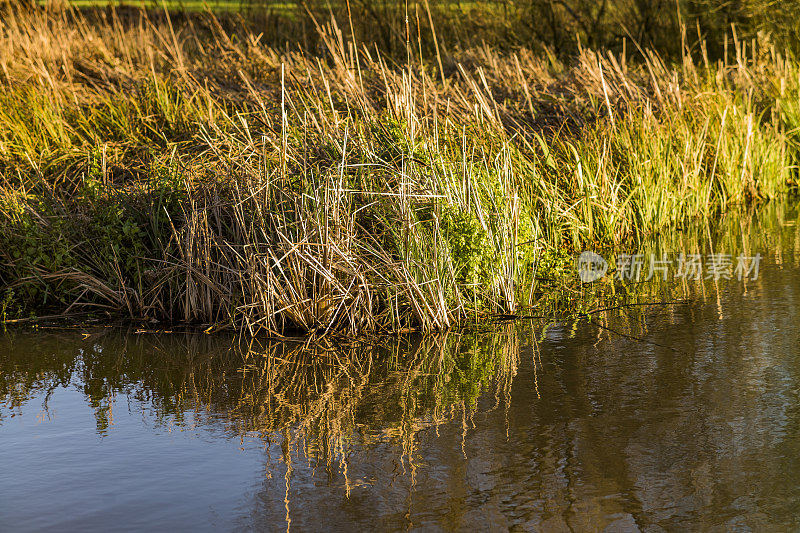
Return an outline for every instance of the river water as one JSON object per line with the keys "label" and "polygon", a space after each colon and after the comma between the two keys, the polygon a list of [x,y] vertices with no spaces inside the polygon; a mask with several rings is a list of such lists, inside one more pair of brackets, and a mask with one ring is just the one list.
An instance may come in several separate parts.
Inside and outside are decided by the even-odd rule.
{"label": "river water", "polygon": [[762,256],[757,280],[711,279],[691,283],[671,281],[673,304],[612,308],[575,321],[535,321],[493,325],[476,332],[384,341],[305,346],[302,342],[243,341],[228,337],[100,329],[7,331],[0,340],[0,531],[216,530],[484,530],[555,531],[796,530],[800,525],[800,248],[795,212],[781,208],[745,225],[738,221],[717,230],[699,249],[727,246],[735,259],[739,249]]}

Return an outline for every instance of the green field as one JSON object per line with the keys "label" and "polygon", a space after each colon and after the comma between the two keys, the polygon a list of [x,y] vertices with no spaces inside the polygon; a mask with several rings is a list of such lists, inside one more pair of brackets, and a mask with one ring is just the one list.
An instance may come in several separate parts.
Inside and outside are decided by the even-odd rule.
{"label": "green field", "polygon": [[68,0],[70,5],[79,8],[102,7],[129,8],[154,9],[166,8],[171,11],[187,11],[200,12],[208,10],[217,11],[237,11],[255,9],[268,9],[280,13],[291,13],[297,9],[298,5],[294,3],[276,2],[262,2],[255,3],[250,1],[220,0],[201,1],[195,0],[166,0],[162,1],[150,0]]}

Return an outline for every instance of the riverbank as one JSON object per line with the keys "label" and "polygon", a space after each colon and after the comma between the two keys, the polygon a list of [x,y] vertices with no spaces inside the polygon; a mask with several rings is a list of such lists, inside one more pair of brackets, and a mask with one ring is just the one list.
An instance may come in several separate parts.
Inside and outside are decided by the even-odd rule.
{"label": "riverbank", "polygon": [[797,64],[766,43],[737,41],[726,61],[705,61],[701,52],[670,65],[648,50],[631,57],[585,50],[568,63],[523,49],[502,53],[488,47],[473,47],[421,58],[411,42],[405,64],[389,60],[375,48],[347,41],[335,23],[318,25],[321,45],[312,50],[264,46],[258,34],[225,30],[210,12],[172,21],[138,12],[124,16],[8,11],[0,23],[0,305],[5,319],[78,311],[155,323],[190,323],[276,333],[292,330],[321,334],[443,329],[481,316],[517,313],[552,299],[560,284],[574,253],[587,248],[632,246],[648,235],[684,224],[690,218],[711,218],[732,207],[782,196],[795,187],[800,107]]}

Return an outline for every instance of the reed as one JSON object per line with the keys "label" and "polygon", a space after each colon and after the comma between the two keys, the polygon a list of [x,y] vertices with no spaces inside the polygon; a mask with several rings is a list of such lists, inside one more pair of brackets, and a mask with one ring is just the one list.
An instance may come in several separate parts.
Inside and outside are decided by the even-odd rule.
{"label": "reed", "polygon": [[777,197],[796,185],[798,107],[798,64],[767,43],[737,41],[732,61],[713,63],[687,53],[674,65],[645,49],[631,62],[625,54],[584,50],[569,63],[523,49],[505,53],[484,45],[423,56],[410,41],[402,64],[376,48],[346,37],[336,22],[313,18],[320,45],[313,49],[269,46],[247,28],[228,31],[212,12],[174,19],[144,11],[96,14],[73,10],[44,11],[6,8],[0,21],[0,275],[5,310],[83,312],[144,321],[189,322],[213,330],[227,328],[276,334],[298,330],[316,335],[442,329],[490,315],[516,313],[549,297],[540,282],[585,247],[628,245],[697,217],[710,218],[731,207]]}

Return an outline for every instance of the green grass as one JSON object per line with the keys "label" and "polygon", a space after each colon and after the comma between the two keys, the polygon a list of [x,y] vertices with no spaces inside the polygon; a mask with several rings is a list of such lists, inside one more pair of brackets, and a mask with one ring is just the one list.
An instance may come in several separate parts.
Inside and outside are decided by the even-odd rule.
{"label": "green grass", "polygon": [[183,11],[194,12],[202,12],[207,10],[220,11],[236,11],[252,9],[268,9],[273,12],[288,15],[299,8],[299,4],[295,3],[277,2],[255,3],[245,0],[240,1],[234,0],[110,0],[69,0],[71,7],[79,8],[109,7],[118,8],[156,9],[165,9],[175,12]]}
{"label": "green grass", "polygon": [[586,50],[568,63],[524,49],[505,53],[488,46],[424,49],[420,40],[399,63],[371,47],[347,40],[336,23],[317,23],[314,49],[272,47],[258,35],[207,13],[171,20],[154,14],[8,11],[0,24],[0,240],[0,277],[7,309],[41,313],[80,312],[145,321],[189,322],[213,329],[228,327],[250,332],[299,330],[315,334],[444,329],[485,316],[518,313],[557,302],[562,310],[576,305],[566,281],[558,288],[547,282],[583,248],[630,246],[694,218],[711,219],[727,209],[782,196],[797,183],[798,67],[767,44],[736,42],[735,57],[727,63],[696,62],[688,55],[674,65],[647,51],[639,60]]}

